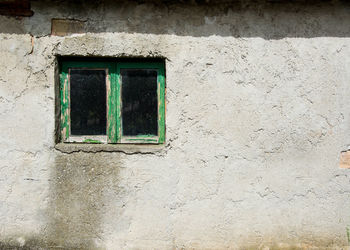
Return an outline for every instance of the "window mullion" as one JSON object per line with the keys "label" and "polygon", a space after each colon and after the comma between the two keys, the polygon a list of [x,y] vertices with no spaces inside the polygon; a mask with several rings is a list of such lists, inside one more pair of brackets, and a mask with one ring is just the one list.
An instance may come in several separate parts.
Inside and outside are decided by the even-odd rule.
{"label": "window mullion", "polygon": [[119,124],[118,105],[118,98],[119,94],[116,70],[115,71],[116,66],[114,62],[109,69],[109,73],[107,87],[108,85],[107,92],[107,130],[108,142],[111,143],[117,143],[119,138],[118,131]]}
{"label": "window mullion", "polygon": [[117,64],[115,65],[116,73],[115,77],[116,87],[116,115],[116,122],[117,126],[116,130],[117,134],[117,142],[120,143],[121,141],[121,125],[122,127],[121,120],[121,90],[121,85],[120,70],[117,66]]}

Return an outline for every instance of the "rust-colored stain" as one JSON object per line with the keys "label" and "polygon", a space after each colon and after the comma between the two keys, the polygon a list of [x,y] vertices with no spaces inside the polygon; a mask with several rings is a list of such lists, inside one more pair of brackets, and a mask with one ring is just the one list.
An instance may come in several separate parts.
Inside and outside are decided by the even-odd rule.
{"label": "rust-colored stain", "polygon": [[341,152],[340,161],[340,168],[342,168],[346,169],[350,168],[350,151],[343,151],[345,152]]}

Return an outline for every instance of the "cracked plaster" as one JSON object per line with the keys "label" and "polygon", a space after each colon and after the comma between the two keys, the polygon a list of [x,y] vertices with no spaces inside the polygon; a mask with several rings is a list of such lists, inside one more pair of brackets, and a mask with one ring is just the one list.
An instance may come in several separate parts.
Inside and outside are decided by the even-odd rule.
{"label": "cracked plaster", "polygon": [[[0,16],[0,105],[0,247],[12,246],[47,249],[52,247],[98,249],[179,249],[299,248],[314,246],[334,248],[347,246],[346,228],[350,223],[350,177],[347,169],[339,169],[339,155],[350,144],[349,107],[350,13],[348,4],[336,1],[305,6],[299,3],[274,6],[258,5],[199,5],[140,3],[131,1],[117,4],[102,1],[97,7],[92,1],[78,7],[67,0],[55,5],[45,1],[36,1],[31,4],[35,16],[22,20]],[[56,56],[159,57],[166,58],[167,105],[166,122],[166,144],[159,151],[122,149],[110,152],[106,149],[63,149],[55,143],[55,78]],[[87,21],[87,33],[62,37],[50,36],[51,18],[73,18]]]}

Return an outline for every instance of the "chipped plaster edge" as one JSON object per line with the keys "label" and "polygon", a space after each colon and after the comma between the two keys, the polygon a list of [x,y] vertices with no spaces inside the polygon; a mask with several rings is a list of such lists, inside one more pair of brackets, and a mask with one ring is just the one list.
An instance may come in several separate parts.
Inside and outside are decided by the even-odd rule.
{"label": "chipped plaster edge", "polygon": [[142,144],[94,144],[72,143],[59,143],[55,145],[55,149],[63,153],[72,154],[70,153],[79,152],[95,153],[100,152],[118,152],[128,154],[166,154],[166,148],[165,144],[154,145],[148,144],[140,145]]}

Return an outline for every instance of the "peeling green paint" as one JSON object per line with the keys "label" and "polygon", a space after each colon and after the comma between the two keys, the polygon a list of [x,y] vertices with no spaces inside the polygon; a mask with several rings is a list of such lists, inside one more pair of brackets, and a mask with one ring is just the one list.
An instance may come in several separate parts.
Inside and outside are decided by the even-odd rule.
{"label": "peeling green paint", "polygon": [[[155,69],[158,73],[157,79],[158,99],[158,136],[156,140],[153,135],[142,135],[131,138],[124,138],[123,142],[131,141],[133,142],[137,141],[141,143],[143,142],[164,143],[165,139],[165,76],[164,63],[158,62],[132,62],[98,62],[68,61],[62,63],[62,69],[60,77],[61,113],[61,131],[62,141],[64,142],[68,141],[70,134],[70,111],[69,70],[73,68],[85,69],[105,69],[107,73],[106,85],[107,105],[107,125],[106,130],[108,143],[122,143],[122,123],[121,108],[122,104],[121,99],[121,85],[120,68],[129,68],[133,69],[137,68],[150,69]],[[94,143],[102,143],[96,140],[90,140],[88,139],[83,142]]]}
{"label": "peeling green paint", "polygon": [[130,141],[134,141],[135,142],[137,141],[142,142],[158,142],[158,139],[142,138],[128,138],[124,140]]}
{"label": "peeling green paint", "polygon": [[164,143],[165,141],[165,74],[164,65],[162,65],[159,69],[158,79],[157,79],[159,87],[158,86],[159,92],[159,103],[158,114],[159,112],[158,119],[158,126],[159,130],[158,134],[159,136],[158,143]]}
{"label": "peeling green paint", "polygon": [[88,139],[86,139],[82,142],[87,143],[92,143],[101,144],[102,142],[98,140]]}
{"label": "peeling green paint", "polygon": [[[118,122],[117,120],[118,127],[119,143],[122,138],[121,132],[122,128],[121,105],[122,105],[121,100],[121,84],[120,69],[153,69],[157,70],[158,76],[157,75],[158,109],[158,139],[146,138],[151,136],[149,135],[142,135],[136,136],[132,138],[126,138],[122,141],[130,141],[149,142],[164,143],[165,139],[165,76],[164,63],[158,62],[135,62],[133,63],[130,62],[126,63],[117,63],[117,69],[118,95],[119,93],[118,100]],[[141,139],[142,136],[146,139]],[[155,135],[150,135],[153,137]]]}
{"label": "peeling green paint", "polygon": [[147,134],[145,135],[141,135],[131,136],[134,138],[140,138],[138,139],[142,138],[146,138],[155,137],[155,136],[151,134]]}
{"label": "peeling green paint", "polygon": [[116,131],[118,126],[117,122],[118,112],[117,107],[118,107],[117,103],[118,97],[118,88],[116,78],[117,78],[115,70],[115,64],[112,64],[109,70],[108,78],[109,84],[108,82],[109,88],[107,88],[107,96],[108,94],[107,103],[108,107],[107,114],[107,130],[108,142],[111,143],[116,143],[118,140],[118,134]]}
{"label": "peeling green paint", "polygon": [[66,141],[69,137],[69,130],[70,132],[69,123],[69,105],[70,107],[69,98],[69,87],[68,76],[68,72],[63,70],[60,76],[60,89],[61,109],[61,120],[60,124],[61,128],[61,137],[62,141]]}
{"label": "peeling green paint", "polygon": [[108,140],[108,142],[112,142],[116,140],[113,139],[115,128],[114,121],[115,114],[114,109],[115,105],[111,105],[110,101],[114,99],[113,92],[114,91],[107,91],[111,88],[113,90],[113,77],[115,74],[115,63],[109,62],[94,62],[72,61],[67,61],[62,63],[61,82],[61,128],[62,140],[63,142],[68,141],[70,134],[70,106],[69,99],[70,95],[69,86],[69,70],[73,68],[84,69],[102,69],[106,70],[107,74],[107,79],[106,83],[107,95],[107,125],[106,131]]}
{"label": "peeling green paint", "polygon": [[119,70],[116,64],[116,73],[115,77],[116,87],[116,125],[117,141],[115,141],[120,143],[121,137],[121,94],[120,69]]}

